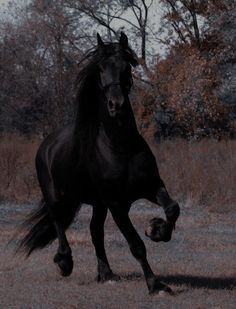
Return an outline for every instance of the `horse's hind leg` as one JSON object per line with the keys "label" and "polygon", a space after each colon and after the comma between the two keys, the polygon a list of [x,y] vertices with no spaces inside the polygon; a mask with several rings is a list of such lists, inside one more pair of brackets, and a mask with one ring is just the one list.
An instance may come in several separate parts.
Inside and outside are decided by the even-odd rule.
{"label": "horse's hind leg", "polygon": [[49,177],[47,173],[43,173],[39,178],[42,191],[46,204],[58,238],[59,244],[57,252],[54,258],[54,262],[58,265],[63,276],[68,276],[72,273],[73,267],[73,262],[71,249],[68,242],[65,231],[73,220],[75,213],[72,203],[64,198],[58,198],[59,195],[54,185],[53,180]]}
{"label": "horse's hind leg", "polygon": [[141,265],[146,281],[150,293],[162,291],[170,293],[172,292],[170,288],[166,285],[158,280],[158,279],[153,272],[147,260],[146,253],[146,249],[144,244],[142,240],[136,231],[128,215],[128,212],[122,211],[122,205],[111,208],[112,215],[117,225],[122,233],[126,239],[129,245],[131,252]]}
{"label": "horse's hind leg", "polygon": [[73,217],[73,213],[68,212],[68,208],[64,201],[58,201],[47,203],[50,214],[55,228],[59,243],[57,252],[54,258],[54,262],[59,266],[60,270],[62,276],[68,276],[72,273],[73,265],[72,252],[67,239],[65,231],[71,222]]}
{"label": "horse's hind leg", "polygon": [[59,266],[60,270],[62,276],[68,276],[72,273],[73,267],[73,265],[72,252],[67,239],[64,226],[60,220],[56,219],[54,219],[54,225],[57,233],[59,244],[57,252],[55,256],[54,257],[54,262]]}
{"label": "horse's hind leg", "polygon": [[90,231],[92,239],[93,244],[95,248],[97,258],[98,266],[98,270],[97,281],[100,282],[104,282],[110,280],[118,280],[120,276],[114,275],[112,271],[109,264],[106,254],[104,246],[104,224],[107,214],[107,208],[105,207],[97,205],[93,207],[93,213],[90,225]]}
{"label": "horse's hind leg", "polygon": [[172,232],[175,227],[175,224],[179,216],[180,212],[180,208],[177,202],[174,201],[169,195],[163,183],[159,188],[157,192],[156,199],[158,204],[163,207],[166,217],[166,221],[160,218],[154,218],[150,220],[149,225],[145,233],[152,240],[157,242],[160,241],[168,242],[171,238]]}

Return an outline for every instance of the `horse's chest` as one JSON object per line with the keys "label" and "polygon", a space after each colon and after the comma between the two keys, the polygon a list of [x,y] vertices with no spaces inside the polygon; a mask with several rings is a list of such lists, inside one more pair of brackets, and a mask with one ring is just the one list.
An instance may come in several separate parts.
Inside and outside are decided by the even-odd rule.
{"label": "horse's chest", "polygon": [[131,190],[140,190],[141,187],[148,186],[149,182],[152,181],[156,170],[156,164],[152,157],[150,157],[147,153],[143,152],[136,154],[132,156],[128,155],[114,153],[105,147],[101,151],[96,154],[96,160],[94,160],[94,164],[97,166],[95,171],[97,180],[107,184],[109,187],[114,186],[118,186],[123,189],[127,191]]}
{"label": "horse's chest", "polygon": [[117,199],[126,200],[130,202],[140,198],[144,198],[150,196],[155,189],[154,186],[156,186],[158,175],[155,159],[151,152],[146,149],[140,149],[140,151],[119,152],[114,150],[108,144],[103,142],[103,140],[99,140],[90,165],[91,169],[91,178],[96,189],[102,197],[103,199],[112,200]]}
{"label": "horse's chest", "polygon": [[104,147],[102,152],[98,152],[96,156],[96,160],[94,162],[98,163],[97,166],[95,173],[97,174],[98,179],[102,180],[100,181],[105,181],[113,183],[119,183],[124,180],[127,176],[128,168],[128,161],[126,156],[114,154],[114,153],[105,148]]}
{"label": "horse's chest", "polygon": [[127,161],[122,157],[117,156],[111,152],[107,151],[103,147],[102,151],[97,151],[91,161],[90,170],[91,179],[96,190],[99,194],[103,201],[109,201],[109,203],[115,199],[116,200],[123,197],[125,179],[128,177],[126,176],[127,170]]}

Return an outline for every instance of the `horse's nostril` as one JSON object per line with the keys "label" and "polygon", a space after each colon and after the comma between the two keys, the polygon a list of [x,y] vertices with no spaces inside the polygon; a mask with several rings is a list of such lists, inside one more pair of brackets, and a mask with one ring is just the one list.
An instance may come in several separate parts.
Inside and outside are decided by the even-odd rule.
{"label": "horse's nostril", "polygon": [[124,104],[120,103],[122,102],[116,101],[109,100],[108,103],[108,107],[109,111],[112,115],[116,115],[120,113],[122,109],[122,105]]}
{"label": "horse's nostril", "polygon": [[108,105],[110,109],[112,109],[116,110],[120,109],[120,104],[117,102],[116,102],[109,100]]}

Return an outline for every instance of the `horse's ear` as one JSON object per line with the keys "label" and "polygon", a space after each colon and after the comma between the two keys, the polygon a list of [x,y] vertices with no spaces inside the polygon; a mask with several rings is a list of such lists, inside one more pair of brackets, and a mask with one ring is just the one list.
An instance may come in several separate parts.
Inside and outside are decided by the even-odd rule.
{"label": "horse's ear", "polygon": [[126,49],[128,46],[128,38],[125,34],[125,33],[121,31],[121,33],[119,43],[122,47]]}
{"label": "horse's ear", "polygon": [[97,35],[97,43],[98,47],[104,47],[105,44],[104,43],[101,38],[100,34],[98,32]]}

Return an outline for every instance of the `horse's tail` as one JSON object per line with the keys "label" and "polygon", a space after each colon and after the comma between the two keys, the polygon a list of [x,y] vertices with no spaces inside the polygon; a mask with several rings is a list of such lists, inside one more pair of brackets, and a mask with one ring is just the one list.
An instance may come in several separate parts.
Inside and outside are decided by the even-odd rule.
{"label": "horse's tail", "polygon": [[18,247],[16,252],[22,251],[26,253],[27,257],[31,254],[34,250],[43,248],[52,242],[56,237],[56,231],[54,227],[53,222],[51,218],[45,202],[46,201],[42,200],[37,210],[31,213],[27,219],[23,223],[21,227],[24,229],[28,230],[21,241],[19,242]]}
{"label": "horse's tail", "polygon": [[[38,209],[30,214],[28,218],[22,223],[22,228],[28,230],[23,238],[19,243],[16,252],[25,252],[27,257],[35,250],[44,248],[55,240],[57,236],[56,230],[49,212],[48,207],[43,199],[40,204]],[[63,214],[63,226],[66,230],[72,222],[75,215],[75,211],[64,211]],[[58,208],[59,212],[60,212],[60,207]]]}

